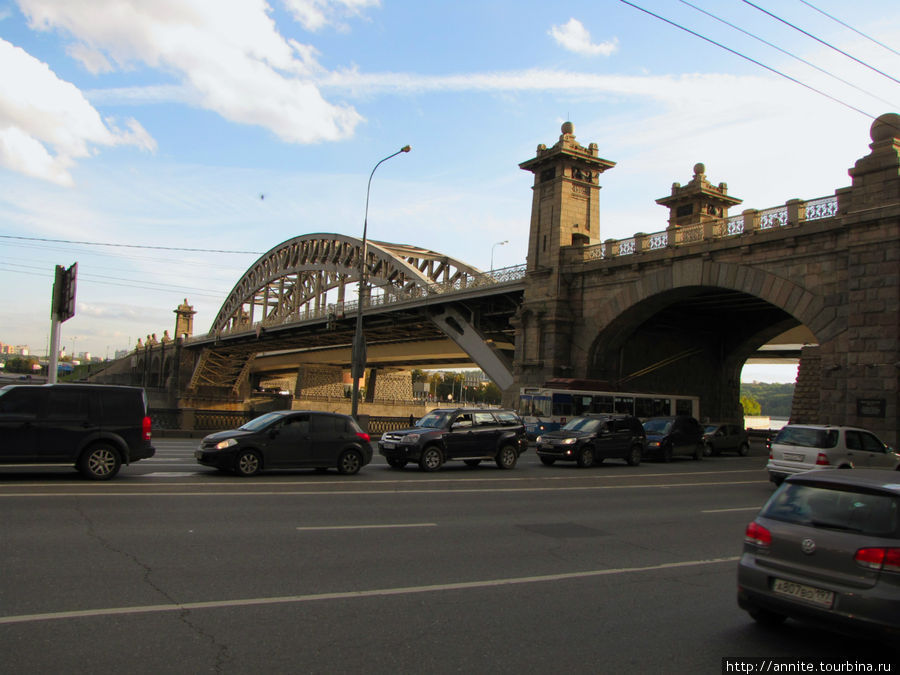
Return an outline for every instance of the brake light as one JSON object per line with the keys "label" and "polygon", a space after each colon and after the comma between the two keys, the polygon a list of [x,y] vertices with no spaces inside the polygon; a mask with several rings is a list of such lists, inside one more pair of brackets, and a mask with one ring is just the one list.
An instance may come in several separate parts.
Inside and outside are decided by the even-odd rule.
{"label": "brake light", "polygon": [[356,435],[362,440],[366,442],[370,442],[370,437],[368,433],[362,432],[356,432]]}
{"label": "brake light", "polygon": [[142,421],[142,435],[144,441],[150,441],[151,439],[152,420],[149,416],[145,416]]}
{"label": "brake light", "polygon": [[900,572],[900,548],[890,548],[872,547],[868,548],[859,549],[854,556],[855,561],[861,566],[870,569],[882,571],[896,572]]}
{"label": "brake light", "polygon": [[771,534],[769,530],[754,521],[749,523],[745,531],[744,542],[757,546],[767,548],[771,543]]}
{"label": "brake light", "polygon": [[831,464],[826,454],[820,452],[817,456],[816,463],[817,466],[826,466]]}

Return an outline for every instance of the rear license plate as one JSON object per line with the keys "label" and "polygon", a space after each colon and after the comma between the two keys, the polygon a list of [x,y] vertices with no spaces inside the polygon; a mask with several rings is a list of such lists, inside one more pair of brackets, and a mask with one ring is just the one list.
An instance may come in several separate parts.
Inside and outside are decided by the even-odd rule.
{"label": "rear license plate", "polygon": [[386,442],[382,444],[384,449],[393,449],[397,446],[396,445],[395,443]]}
{"label": "rear license plate", "polygon": [[800,453],[793,453],[785,452],[783,455],[785,460],[790,461],[803,461],[804,455]]}
{"label": "rear license plate", "polygon": [[834,600],[834,592],[797,583],[775,578],[772,584],[772,590],[776,593],[789,596],[800,599],[818,606],[831,608]]}

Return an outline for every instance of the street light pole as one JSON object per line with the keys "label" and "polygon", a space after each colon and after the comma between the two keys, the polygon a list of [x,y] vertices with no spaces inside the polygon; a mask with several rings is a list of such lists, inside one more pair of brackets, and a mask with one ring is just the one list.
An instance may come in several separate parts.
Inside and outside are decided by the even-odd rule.
{"label": "street light pole", "polygon": [[408,153],[411,149],[408,144],[399,150],[380,160],[373,168],[368,179],[361,250],[359,258],[359,267],[358,274],[359,278],[356,322],[352,348],[351,365],[352,390],[351,405],[351,414],[354,419],[358,419],[359,381],[365,371],[366,359],[366,347],[363,329],[363,303],[366,280],[367,234],[367,218],[370,192],[372,179],[377,168],[386,161],[402,153]]}
{"label": "street light pole", "polygon": [[494,250],[497,246],[501,246],[509,243],[508,240],[506,240],[493,244],[491,251],[491,264],[490,269],[493,273],[494,265],[493,261],[494,259]]}

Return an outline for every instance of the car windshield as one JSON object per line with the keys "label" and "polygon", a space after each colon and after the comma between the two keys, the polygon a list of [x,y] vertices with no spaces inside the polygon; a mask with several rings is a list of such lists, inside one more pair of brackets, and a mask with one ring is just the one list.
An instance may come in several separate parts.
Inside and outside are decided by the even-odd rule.
{"label": "car windshield", "polygon": [[267,413],[250,421],[239,427],[241,430],[250,431],[257,431],[267,426],[273,422],[283,417],[284,416],[276,412],[270,412],[272,413]]}
{"label": "car windshield", "polygon": [[708,434],[712,434],[716,432],[720,426],[716,425],[707,425],[704,429],[704,433]]}
{"label": "car windshield", "polygon": [[823,449],[833,448],[837,445],[838,437],[838,430],[834,429],[824,429],[805,427],[786,426],[781,429],[775,438],[774,443],[793,445]]}
{"label": "car windshield", "polygon": [[596,418],[578,417],[571,420],[561,428],[561,429],[588,432],[594,432],[601,426],[602,421]]}
{"label": "car windshield", "polygon": [[433,428],[444,428],[446,425],[451,413],[450,411],[432,411],[427,414],[414,423],[416,427]]}
{"label": "car windshield", "polygon": [[900,498],[885,494],[869,493],[850,486],[837,489],[794,483],[785,483],[771,497],[760,513],[763,517],[815,527],[853,531],[865,534],[900,539]]}
{"label": "car windshield", "polygon": [[671,428],[672,422],[671,420],[663,419],[653,419],[645,421],[643,425],[645,432],[650,433],[663,434],[668,433]]}

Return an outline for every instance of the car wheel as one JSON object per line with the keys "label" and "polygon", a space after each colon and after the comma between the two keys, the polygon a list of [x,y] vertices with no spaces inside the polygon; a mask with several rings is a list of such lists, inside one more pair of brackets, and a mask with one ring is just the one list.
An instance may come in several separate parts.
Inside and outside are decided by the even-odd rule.
{"label": "car wheel", "polygon": [[407,463],[407,460],[397,459],[387,459],[387,462],[390,467],[396,469],[401,469],[405,467]]}
{"label": "car wheel", "polygon": [[637,466],[640,464],[642,457],[642,448],[639,446],[635,446],[631,448],[631,449],[627,457],[626,456],[626,461],[629,466]]}
{"label": "car wheel", "polygon": [[236,458],[234,471],[238,476],[247,477],[258,474],[261,469],[262,463],[261,458],[257,452],[250,450],[244,450],[239,453]]}
{"label": "car wheel", "polygon": [[482,460],[478,459],[470,459],[468,460],[464,460],[464,462],[467,466],[472,467],[476,467],[480,464]]}
{"label": "car wheel", "polygon": [[591,447],[587,446],[580,450],[577,455],[577,465],[583,468],[592,466],[594,462],[594,453]]}
{"label": "car wheel", "polygon": [[551,457],[540,457],[540,460],[543,465],[547,466],[551,466],[555,463],[556,459]]}
{"label": "car wheel", "polygon": [[92,446],[81,455],[78,464],[78,469],[85,478],[98,481],[109,480],[117,474],[121,466],[121,460],[118,450],[110,444],[101,443]]}
{"label": "car wheel", "polygon": [[748,613],[758,624],[769,627],[775,627],[780,625],[786,620],[786,616],[766,609],[756,608],[757,609],[748,610]]}
{"label": "car wheel", "polygon": [[711,443],[704,443],[703,452],[703,453],[705,457],[709,457],[713,455],[714,454],[713,447]]}
{"label": "car wheel", "polygon": [[748,456],[749,454],[750,449],[748,444],[747,443],[743,443],[739,448],[738,452],[739,456]]}
{"label": "car wheel", "polygon": [[780,486],[783,482],[784,481],[784,477],[780,476],[771,476],[770,474],[770,481],[776,486]]}
{"label": "car wheel", "polygon": [[420,469],[427,472],[435,471],[440,468],[443,463],[443,456],[441,450],[435,446],[429,446],[423,450],[419,462]]}
{"label": "car wheel", "polygon": [[515,448],[510,445],[505,445],[500,448],[500,450],[495,460],[498,467],[502,469],[511,469],[515,467],[518,458],[518,454]]}
{"label": "car wheel", "polygon": [[358,473],[363,464],[363,459],[359,451],[351,449],[344,452],[339,458],[337,466],[339,473],[346,475],[353,475]]}
{"label": "car wheel", "polygon": [[705,455],[705,446],[702,442],[695,445],[695,450],[693,454],[693,460],[702,460]]}

